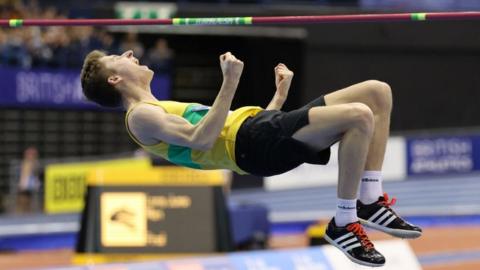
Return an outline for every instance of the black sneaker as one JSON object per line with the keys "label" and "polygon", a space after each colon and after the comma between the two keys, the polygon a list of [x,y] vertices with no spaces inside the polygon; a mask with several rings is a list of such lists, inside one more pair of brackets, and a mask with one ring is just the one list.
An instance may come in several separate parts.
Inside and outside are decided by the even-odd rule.
{"label": "black sneaker", "polygon": [[365,205],[359,200],[357,200],[357,215],[361,223],[367,227],[378,230],[399,238],[416,238],[422,235],[422,229],[405,221],[395,213],[391,206],[395,204],[396,200],[394,197],[390,202],[388,195],[384,192],[384,196],[380,196],[378,201],[371,204]]}
{"label": "black sneaker", "polygon": [[385,257],[375,249],[373,243],[368,238],[361,224],[358,222],[348,224],[344,227],[337,227],[333,218],[328,225],[324,238],[328,242],[338,248],[352,261],[358,264],[373,267],[379,267],[385,265]]}

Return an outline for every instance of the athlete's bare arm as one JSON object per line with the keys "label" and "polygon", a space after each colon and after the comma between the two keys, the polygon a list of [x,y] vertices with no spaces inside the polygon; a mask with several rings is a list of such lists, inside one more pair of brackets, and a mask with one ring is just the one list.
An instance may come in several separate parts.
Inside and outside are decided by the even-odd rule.
{"label": "athlete's bare arm", "polygon": [[269,104],[266,109],[269,110],[280,110],[287,98],[289,90],[294,73],[290,70],[289,70],[287,66],[281,63],[274,68],[275,75],[276,91],[274,96]]}
{"label": "athlete's bare arm", "polygon": [[232,53],[228,52],[220,56],[220,64],[223,75],[223,82],[220,90],[212,106],[209,111],[201,121],[195,125],[178,116],[169,114],[159,107],[147,104],[142,104],[138,106],[131,112],[128,120],[130,129],[140,142],[149,145],[157,143],[161,141],[166,143],[184,146],[199,150],[205,151],[212,148],[220,133],[224,125],[227,116],[243,70],[243,62],[238,60]]}

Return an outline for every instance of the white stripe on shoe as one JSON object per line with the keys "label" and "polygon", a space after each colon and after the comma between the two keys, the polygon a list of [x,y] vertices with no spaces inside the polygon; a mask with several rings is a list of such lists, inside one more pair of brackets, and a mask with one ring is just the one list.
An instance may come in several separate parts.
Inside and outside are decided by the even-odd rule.
{"label": "white stripe on shoe", "polygon": [[344,248],[345,251],[348,251],[354,248],[359,247],[362,245],[357,241],[358,242],[354,244]]}
{"label": "white stripe on shoe", "polygon": [[384,226],[387,226],[397,218],[395,217],[397,216],[393,215],[382,224],[380,225]]}
{"label": "white stripe on shoe", "polygon": [[411,230],[395,229],[380,225],[374,223],[367,220],[366,220],[359,218],[359,220],[364,226],[377,230],[381,231],[396,237],[403,238],[412,239],[420,237],[422,234],[422,232],[414,231]]}
{"label": "white stripe on shoe", "polygon": [[388,211],[383,215],[376,221],[373,223],[380,224],[381,224],[381,222],[385,220],[385,219],[391,215],[392,214]]}
{"label": "white stripe on shoe", "polygon": [[385,210],[388,210],[384,207],[383,207],[380,209],[373,215],[367,220],[371,222],[375,219],[375,218],[382,214]]}
{"label": "white stripe on shoe", "polygon": [[357,237],[351,232],[350,232],[346,234],[341,236],[334,240],[333,241],[337,247],[346,252],[356,247],[362,246],[361,245]]}
{"label": "white stripe on shoe", "polygon": [[338,243],[342,246],[345,247],[354,242],[358,242],[357,238],[355,237],[352,238],[348,240],[343,242],[344,243]]}
{"label": "white stripe on shoe", "polygon": [[349,233],[342,236],[334,240],[337,244],[338,243],[345,239],[346,239],[354,235],[352,232],[349,232]]}
{"label": "white stripe on shoe", "polygon": [[356,236],[351,232],[348,233],[334,240],[334,243],[335,241],[337,247],[346,252],[354,248],[359,247],[361,246],[360,242]]}

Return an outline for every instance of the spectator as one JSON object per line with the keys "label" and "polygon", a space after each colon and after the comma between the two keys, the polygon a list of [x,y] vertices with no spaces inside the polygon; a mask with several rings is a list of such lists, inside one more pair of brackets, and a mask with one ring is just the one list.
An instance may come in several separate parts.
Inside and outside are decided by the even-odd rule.
{"label": "spectator", "polygon": [[16,213],[26,213],[31,212],[35,208],[34,199],[38,193],[40,186],[39,171],[38,152],[35,147],[30,147],[25,150],[20,170],[20,177],[18,187],[17,198]]}
{"label": "spectator", "polygon": [[124,52],[122,51],[132,50],[135,56],[139,59],[143,58],[144,52],[144,48],[142,44],[138,40],[138,38],[137,33],[132,31],[133,32],[128,32],[123,39],[120,45],[120,51]]}
{"label": "spectator", "polygon": [[100,46],[100,41],[93,35],[94,31],[94,28],[90,26],[85,26],[83,27],[73,27],[68,30],[68,33],[70,33],[71,41],[67,46],[68,53],[65,55],[65,59],[68,61],[66,66],[73,67],[80,67],[83,62],[83,57],[90,51]]}
{"label": "spectator", "polygon": [[[94,34],[93,28],[89,26],[83,27],[46,27],[42,28],[38,27],[31,27],[11,29],[6,30],[0,29],[0,65],[17,66],[25,68],[36,67],[73,67],[78,68],[82,63],[84,55],[91,50],[102,47],[106,43],[110,43],[113,48],[113,42],[108,40],[109,36],[105,37],[103,43],[98,36]],[[29,1],[27,5],[23,5],[22,1],[9,1],[0,6],[0,15],[1,19],[23,18],[58,19],[67,18],[54,7],[49,7],[43,10],[39,6],[37,1]]]}
{"label": "spectator", "polygon": [[45,53],[39,64],[42,66],[53,67],[65,67],[67,64],[67,57],[69,48],[70,40],[66,34],[65,27],[50,27],[47,31],[44,36],[43,42],[44,42]]}
{"label": "spectator", "polygon": [[96,33],[98,33],[97,36],[101,44],[100,45],[98,49],[100,49],[106,51],[110,53],[118,53],[119,51],[116,44],[113,36],[104,30],[101,30]]}
{"label": "spectator", "polygon": [[171,71],[172,61],[174,55],[173,51],[169,48],[167,40],[159,37],[155,43],[154,47],[149,50],[146,57],[147,65],[154,71],[160,74],[170,74]]}
{"label": "spectator", "polygon": [[[64,68],[78,68],[82,65],[84,56],[90,51],[96,49],[106,50],[110,53],[117,53],[132,49],[138,58],[150,65],[152,69],[160,74],[167,74],[171,72],[173,52],[168,46],[168,42],[164,39],[158,39],[150,50],[146,53],[143,45],[138,39],[137,33],[133,31],[128,33],[117,43],[113,35],[102,29],[95,29],[89,25],[82,27],[30,27],[7,29],[0,29],[0,65],[26,68],[37,67]],[[41,8],[37,0],[28,1],[12,0],[0,0],[0,19],[6,19],[19,18],[62,19],[67,17],[54,7]]]}
{"label": "spectator", "polygon": [[8,65],[12,65],[17,66],[28,68],[31,62],[29,53],[24,45],[24,34],[25,32],[19,29],[9,29],[7,32],[7,38],[3,45],[2,52],[2,62]]}

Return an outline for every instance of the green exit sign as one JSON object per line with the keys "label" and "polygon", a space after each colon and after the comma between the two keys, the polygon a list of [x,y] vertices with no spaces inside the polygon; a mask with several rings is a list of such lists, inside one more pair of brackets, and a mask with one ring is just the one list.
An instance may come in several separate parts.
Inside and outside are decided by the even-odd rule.
{"label": "green exit sign", "polygon": [[173,3],[161,3],[139,2],[117,2],[114,7],[117,18],[124,19],[165,19],[174,17],[177,11],[177,5]]}

